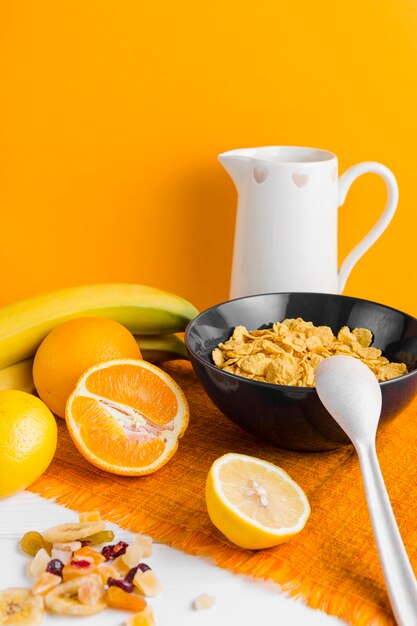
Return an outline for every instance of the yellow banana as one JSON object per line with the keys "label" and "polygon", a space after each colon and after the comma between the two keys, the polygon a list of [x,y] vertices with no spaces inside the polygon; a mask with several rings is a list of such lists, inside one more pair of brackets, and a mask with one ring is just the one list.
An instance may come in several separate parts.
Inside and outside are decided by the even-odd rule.
{"label": "yellow banana", "polygon": [[[188,359],[187,351],[183,340],[175,334],[169,334],[165,335],[145,335],[135,336],[137,342],[141,350],[144,360],[155,363],[176,359]],[[28,393],[35,393],[35,389],[32,376],[33,358],[28,358],[12,365],[0,369],[0,390],[12,389],[24,391]]]}
{"label": "yellow banana", "polygon": [[0,390],[4,390],[11,389],[24,391],[28,393],[34,393],[35,389],[32,376],[32,371],[33,359],[29,358],[4,368],[0,370]]}
{"label": "yellow banana", "polygon": [[33,356],[41,342],[52,329],[67,319],[83,316],[98,316],[112,319],[122,324],[133,333],[144,335],[149,334],[165,334],[183,331],[187,325],[198,313],[194,306],[181,297],[149,286],[130,284],[103,284],[68,288],[43,294],[0,308],[0,368],[4,367]]}
{"label": "yellow banana", "polygon": [[178,336],[174,334],[166,334],[162,335],[136,335],[135,337],[141,351],[143,359],[152,363],[159,363],[165,361],[176,359],[189,359],[188,354],[183,340]]}

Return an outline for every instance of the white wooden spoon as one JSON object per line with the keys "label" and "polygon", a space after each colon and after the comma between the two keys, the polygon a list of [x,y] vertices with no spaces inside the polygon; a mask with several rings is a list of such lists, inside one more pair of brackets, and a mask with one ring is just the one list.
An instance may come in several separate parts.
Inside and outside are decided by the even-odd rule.
{"label": "white wooden spoon", "polygon": [[392,609],[399,626],[417,626],[417,587],[416,580],[399,532],[386,489],[376,454],[375,439],[382,406],[382,398],[380,386],[374,374],[364,363],[352,357],[341,355],[324,358],[316,369],[316,388],[319,397],[325,407],[351,440],[358,454],[371,521],[381,564]]}

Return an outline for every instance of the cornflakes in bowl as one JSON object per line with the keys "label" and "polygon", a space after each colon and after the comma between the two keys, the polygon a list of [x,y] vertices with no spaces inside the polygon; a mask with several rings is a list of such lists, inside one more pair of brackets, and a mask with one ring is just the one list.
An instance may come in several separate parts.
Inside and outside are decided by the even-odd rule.
{"label": "cornflakes in bowl", "polygon": [[[311,451],[332,449],[348,443],[347,437],[322,405],[314,388],[314,368],[335,344],[340,353],[353,353],[367,362],[382,379],[380,383],[383,401],[381,423],[397,415],[411,402],[417,390],[417,319],[393,308],[366,300],[333,294],[301,293],[272,293],[232,300],[212,307],[201,313],[189,324],[185,336],[187,347],[194,370],[208,395],[222,413],[241,427],[267,442],[285,448]],[[219,412],[218,419],[219,437],[237,438],[239,433],[233,434]],[[227,347],[216,351],[220,344]]]}
{"label": "cornflakes in bowl", "polygon": [[364,362],[374,373],[380,383],[408,373],[406,363],[390,362],[382,353],[380,349],[370,346],[373,338],[371,330],[364,328],[356,328],[351,331],[348,326],[343,326],[335,336],[330,326],[316,326],[310,321],[304,321],[301,317],[294,319],[287,319],[273,324],[270,328],[250,331],[244,326],[236,326],[230,338],[225,342],[220,343],[212,352],[213,361],[217,367],[227,372],[262,382],[301,387],[315,387],[315,368],[326,357],[341,354],[354,357]]}

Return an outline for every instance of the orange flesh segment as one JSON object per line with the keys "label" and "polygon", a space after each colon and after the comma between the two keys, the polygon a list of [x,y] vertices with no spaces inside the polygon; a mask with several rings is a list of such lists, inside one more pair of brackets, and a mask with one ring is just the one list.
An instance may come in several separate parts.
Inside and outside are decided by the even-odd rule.
{"label": "orange flesh segment", "polygon": [[131,364],[121,364],[92,372],[85,383],[88,391],[102,398],[126,405],[137,410],[153,423],[160,426],[168,424],[176,417],[178,410],[178,402],[174,393],[162,379],[155,373],[143,367],[138,367]]}
{"label": "orange flesh segment", "polygon": [[278,527],[285,528],[291,528],[298,522],[300,517],[304,512],[304,504],[294,486],[279,475],[263,466],[236,459],[233,463],[225,464],[219,468],[219,477],[223,492],[229,502],[238,508],[241,512],[265,527],[274,529]]}
{"label": "orange flesh segment", "polygon": [[94,398],[79,396],[74,399],[72,406],[72,416],[79,429],[80,438],[92,454],[100,458],[105,458],[107,463],[117,466],[130,467],[137,467],[146,466],[157,460],[164,450],[164,444],[158,437],[158,433],[150,432],[145,429],[141,429],[137,432],[128,429],[121,426],[100,401]]}

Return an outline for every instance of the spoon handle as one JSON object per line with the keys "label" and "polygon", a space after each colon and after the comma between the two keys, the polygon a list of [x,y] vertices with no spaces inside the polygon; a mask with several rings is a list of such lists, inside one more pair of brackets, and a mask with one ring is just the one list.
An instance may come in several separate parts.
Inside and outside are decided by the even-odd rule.
{"label": "spoon handle", "polygon": [[417,626],[417,585],[415,576],[407,555],[392,509],[383,478],[377,457],[375,445],[356,445],[361,468],[369,512],[381,564],[393,612],[399,626]]}

